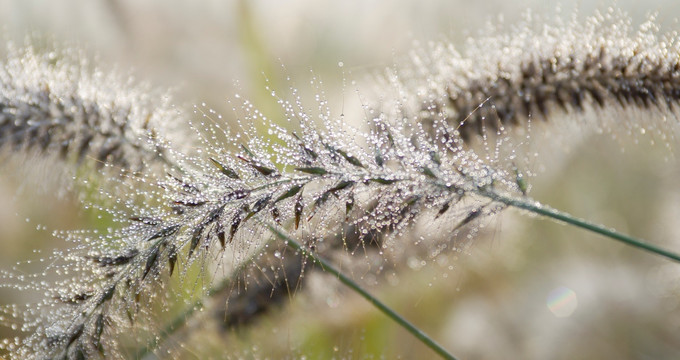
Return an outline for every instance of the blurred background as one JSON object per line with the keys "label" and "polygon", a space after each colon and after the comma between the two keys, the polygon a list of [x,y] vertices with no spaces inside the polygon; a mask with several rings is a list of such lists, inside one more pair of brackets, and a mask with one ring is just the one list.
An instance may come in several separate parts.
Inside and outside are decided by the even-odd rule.
{"label": "blurred background", "polygon": [[[101,69],[116,68],[161,88],[172,89],[177,106],[192,118],[191,105],[204,103],[232,122],[236,116],[227,100],[238,94],[251,100],[266,114],[275,117],[278,111],[266,86],[286,92],[293,86],[310,98],[319,90],[307,86],[312,75],[321,78],[332,110],[352,121],[363,121],[360,97],[368,77],[395,63],[395,59],[412,49],[414,41],[447,40],[457,45],[489,24],[502,20],[510,25],[528,11],[553,17],[559,4],[551,1],[348,1],[128,0],[0,0],[0,22],[5,40],[22,43],[27,39],[83,48]],[[398,273],[383,275],[370,290],[462,359],[565,359],[612,358],[651,359],[674,358],[680,353],[680,266],[583,231],[511,210],[484,224],[482,235],[463,253],[449,253],[430,259],[411,258]],[[680,252],[680,167],[677,162],[677,143],[669,148],[635,136],[585,136],[575,143],[568,138],[541,150],[533,165],[531,197],[557,208]],[[179,339],[177,359],[268,358],[430,358],[435,355],[363,300],[330,280],[310,278],[309,288],[253,326],[237,332],[223,331],[213,323]],[[51,236],[51,231],[100,227],[92,214],[82,211],[76,196],[26,188],[20,167],[28,164],[0,167],[0,268],[9,268],[17,261],[33,258],[65,244]],[[618,1],[615,5],[629,13],[636,25],[655,12],[662,31],[679,30],[680,5],[670,0]],[[559,6],[567,17],[577,8],[582,18],[612,3],[577,1]],[[19,301],[12,292],[0,291],[0,303]]]}

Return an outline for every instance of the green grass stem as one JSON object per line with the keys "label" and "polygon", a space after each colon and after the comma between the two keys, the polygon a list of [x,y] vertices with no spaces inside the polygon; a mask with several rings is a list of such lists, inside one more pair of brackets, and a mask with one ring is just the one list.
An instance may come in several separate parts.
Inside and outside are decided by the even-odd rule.
{"label": "green grass stem", "polygon": [[481,194],[491,199],[510,206],[526,210],[530,212],[544,216],[587,230],[604,236],[623,243],[653,254],[664,257],[675,262],[680,263],[680,255],[671,251],[649,243],[645,241],[619,232],[613,229],[578,218],[572,215],[552,208],[537,202],[527,199],[512,198],[491,192],[485,192]]}
{"label": "green grass stem", "polygon": [[353,280],[345,275],[328,261],[318,256],[284,233],[274,226],[268,224],[269,229],[279,238],[286,242],[287,246],[295,250],[300,252],[309,259],[320,266],[326,272],[338,278],[341,282],[366,299],[374,306],[414,336],[444,359],[455,360],[457,359],[428,335],[400,315],[384,303],[375,297]]}

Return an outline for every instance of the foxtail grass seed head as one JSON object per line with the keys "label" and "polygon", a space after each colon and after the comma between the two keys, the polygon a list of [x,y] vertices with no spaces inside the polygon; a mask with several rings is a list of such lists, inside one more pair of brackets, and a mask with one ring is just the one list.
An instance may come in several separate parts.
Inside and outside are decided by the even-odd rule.
{"label": "foxtail grass seed head", "polygon": [[[469,39],[460,49],[446,42],[432,42],[418,46],[404,63],[386,71],[377,90],[381,109],[392,114],[398,113],[428,126],[439,120],[447,121],[462,138],[467,140],[484,132],[492,134],[501,128],[521,127],[530,119],[550,122],[564,114],[594,113],[593,117],[610,118],[612,112],[622,119],[613,119],[614,124],[598,124],[616,128],[641,127],[637,124],[622,124],[638,111],[645,115],[631,119],[637,123],[641,117],[677,117],[680,88],[680,48],[676,33],[661,34],[653,16],[635,29],[627,15],[611,8],[586,19],[565,21],[560,18],[545,21],[529,12],[522,23],[509,27],[495,24],[483,35]],[[385,89],[392,89],[392,93],[385,96]]]}
{"label": "foxtail grass seed head", "polygon": [[[166,139],[164,128],[176,116],[166,107],[147,107],[142,88],[128,87],[95,71],[93,76],[82,70],[88,65],[59,54],[15,51],[0,69],[0,142],[13,150],[53,148],[78,159],[89,158],[142,172],[138,186],[128,186],[129,192],[106,193],[116,207],[102,206],[118,225],[107,232],[66,232],[56,234],[72,246],[42,260],[47,266],[43,273],[24,275],[19,268],[1,273],[2,286],[43,295],[35,304],[6,306],[0,322],[18,325],[21,336],[0,345],[14,359],[124,358],[121,337],[154,336],[153,303],[167,301],[173,276],[204,295],[212,278],[249,263],[286,264],[275,260],[287,255],[274,242],[267,225],[278,224],[322,253],[327,249],[357,250],[371,234],[379,234],[375,253],[391,258],[412,250],[404,236],[420,221],[434,225],[446,242],[467,225],[485,219],[507,208],[498,197],[524,197],[529,187],[513,156],[501,158],[496,150],[484,155],[466,146],[466,140],[488,128],[502,137],[506,135],[502,127],[521,126],[530,115],[548,120],[557,112],[579,112],[587,108],[632,107],[674,113],[680,87],[677,43],[669,37],[659,40],[651,20],[632,36],[626,19],[610,12],[578,23],[547,26],[540,32],[525,24],[511,33],[478,40],[461,55],[448,44],[437,44],[413,57],[409,64],[388,71],[382,90],[399,94],[395,97],[384,96],[382,110],[368,113],[366,129],[353,129],[331,110],[322,95],[310,109],[293,90],[292,99],[276,98],[281,108],[281,119],[270,120],[238,95],[233,103],[239,129],[233,131],[220,126],[211,110],[196,106],[197,150],[189,151]],[[264,276],[297,277],[305,268],[298,256],[289,254],[288,273],[280,269],[263,271]],[[172,165],[165,173],[145,172],[145,163],[171,158]],[[353,242],[335,234],[352,225],[359,235]],[[264,290],[273,292],[297,283],[278,280]],[[229,301],[235,305],[252,294],[263,293],[256,287]],[[268,135],[259,134],[251,124],[265,123]],[[235,312],[232,321],[246,318]],[[202,274],[192,279],[192,268]],[[322,86],[315,77],[312,86]],[[474,228],[466,236],[474,239]]]}
{"label": "foxtail grass seed head", "polygon": [[71,49],[54,50],[41,52],[29,47],[21,49],[10,44],[7,57],[0,65],[0,149],[19,151],[37,151],[44,155],[64,158],[79,164],[85,161],[93,162],[100,169],[104,164],[128,171],[141,171],[146,167],[169,162],[165,148],[168,144],[158,139],[172,140],[172,131],[178,128],[178,112],[164,98],[169,100],[168,96],[153,90],[148,86],[135,83],[133,78],[125,78],[114,73],[106,73],[89,65],[82,54]]}

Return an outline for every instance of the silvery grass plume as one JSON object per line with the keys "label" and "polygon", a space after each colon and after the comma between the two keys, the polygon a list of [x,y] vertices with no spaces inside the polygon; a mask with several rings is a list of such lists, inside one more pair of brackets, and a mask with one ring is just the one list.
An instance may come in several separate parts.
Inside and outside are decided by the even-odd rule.
{"label": "silvery grass plume", "polygon": [[[174,159],[167,175],[140,173],[140,186],[128,185],[128,192],[103,194],[115,205],[102,207],[121,225],[105,234],[73,232],[61,236],[74,245],[41,261],[48,265],[44,272],[34,275],[20,274],[20,269],[2,274],[7,286],[44,296],[36,304],[8,306],[2,319],[6,324],[16,324],[23,335],[1,344],[13,359],[126,358],[121,339],[136,334],[155,337],[153,304],[166,301],[172,290],[170,277],[208,292],[191,274],[196,268],[208,282],[248,264],[265,263],[264,277],[291,279],[304,269],[304,259],[270,236],[269,226],[281,227],[312,249],[350,249],[366,244],[363,236],[375,232],[391,235],[377,245],[379,256],[388,257],[410,249],[406,236],[417,220],[426,222],[449,241],[465,225],[503,210],[507,205],[497,199],[524,197],[527,187],[514,165],[518,155],[498,156],[507,136],[504,126],[521,125],[523,119],[536,115],[547,119],[558,109],[573,113],[587,108],[634,107],[672,114],[679,90],[676,84],[678,49],[671,37],[659,41],[650,22],[636,35],[631,35],[625,18],[609,14],[592,18],[580,27],[575,23],[546,28],[539,32],[524,26],[511,33],[482,40],[463,57],[449,47],[436,46],[396,70],[392,68],[384,86],[385,95],[381,111],[367,108],[365,129],[354,129],[330,111],[327,100],[320,94],[313,109],[306,108],[294,89],[292,100],[278,99],[283,114],[278,122],[266,118],[245,99],[235,106],[241,130],[231,131],[221,127],[210,111],[196,110],[204,115],[194,125],[201,139],[199,149],[188,153],[157,135],[148,143],[145,123],[126,118],[68,122],[66,138],[84,139],[92,132],[106,142],[108,131],[98,131],[117,123],[120,129],[142,129],[117,132],[116,141],[129,152],[105,154],[99,144],[73,150],[75,155],[88,154],[101,161],[115,163],[118,157],[140,159],[160,145],[164,157]],[[56,136],[41,136],[55,127],[45,125],[31,137],[21,137],[22,149],[44,143],[43,149],[60,144]],[[496,147],[484,155],[469,148],[466,140],[479,133],[496,135]],[[106,96],[90,98],[95,109],[103,99],[127,99],[126,89],[97,84]],[[56,85],[72,90],[79,80],[78,64],[73,69],[73,76],[62,76]],[[360,236],[352,243],[338,234],[345,225],[353,225]],[[46,96],[42,109],[58,108],[62,98]],[[251,124],[265,122],[269,134],[258,134]],[[15,138],[18,130],[1,133],[3,143]],[[276,281],[272,287],[298,285],[293,281]],[[46,62],[44,73],[51,79],[50,71],[58,71]],[[14,77],[6,78],[10,89]],[[15,103],[12,96],[1,100]],[[491,103],[478,107],[489,97]]]}
{"label": "silvery grass plume", "polygon": [[[591,125],[614,129],[643,128],[632,115],[638,112],[664,119],[669,115],[677,115],[677,104],[680,97],[680,47],[676,32],[660,34],[653,16],[634,30],[628,15],[610,8],[583,21],[575,17],[567,22],[560,16],[548,23],[530,13],[525,16],[525,21],[506,30],[500,21],[482,36],[468,39],[461,50],[446,42],[432,42],[413,51],[409,60],[394,69],[389,69],[381,80],[377,91],[384,103],[380,108],[387,112],[397,112],[428,125],[441,118],[449,122],[465,140],[484,133],[492,134],[499,128],[523,128],[529,119],[548,121],[562,114],[586,114],[591,118],[607,119],[617,117],[612,123],[601,122]],[[656,130],[664,135],[669,129],[663,126]],[[389,94],[385,96],[385,89],[395,89]],[[650,128],[654,125],[647,121],[644,126]]]}
{"label": "silvery grass plume", "polygon": [[101,168],[105,164],[134,172],[143,170],[150,165],[168,163],[164,146],[157,138],[171,138],[170,134],[177,125],[178,112],[166,101],[157,99],[169,98],[145,85],[136,84],[132,77],[126,79],[115,73],[106,73],[89,65],[83,54],[73,51],[56,50],[41,52],[29,47],[23,49],[9,45],[7,59],[0,65],[0,148],[37,152],[46,155],[60,157],[79,164],[88,159]]}

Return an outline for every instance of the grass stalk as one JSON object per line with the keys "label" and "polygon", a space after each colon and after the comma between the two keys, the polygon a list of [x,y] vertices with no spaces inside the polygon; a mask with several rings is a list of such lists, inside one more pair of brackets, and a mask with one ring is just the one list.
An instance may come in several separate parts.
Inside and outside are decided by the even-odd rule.
{"label": "grass stalk", "polygon": [[491,192],[481,194],[494,200],[513,207],[522,209],[533,213],[551,218],[604,236],[636,248],[665,258],[680,263],[680,255],[668,250],[629,235],[621,233],[613,229],[581,219],[570,214],[549,207],[540,203],[525,199],[512,198]]}
{"label": "grass stalk", "polygon": [[[182,312],[176,316],[145,346],[137,350],[133,359],[141,360],[146,358],[149,355],[168,339],[172,335],[184,326],[194,313],[203,307],[205,299],[212,297],[219,293],[232,284],[232,278],[228,277],[220,282],[219,284],[209,289],[206,297],[196,301],[189,306]],[[242,267],[239,267],[234,274],[238,274]]]}
{"label": "grass stalk", "polygon": [[295,250],[300,252],[309,259],[320,266],[322,270],[333,275],[341,282],[363,297],[378,309],[414,336],[444,359],[455,360],[457,359],[427,334],[411,323],[392,309],[387,305],[371,294],[352,279],[348,277],[328,261],[320,257],[274,226],[267,224],[268,228],[280,239],[286,242],[287,246]]}

